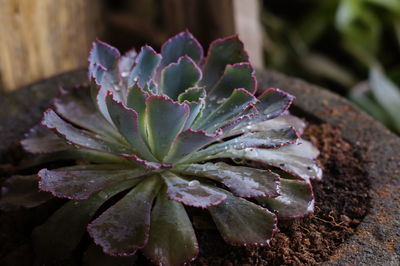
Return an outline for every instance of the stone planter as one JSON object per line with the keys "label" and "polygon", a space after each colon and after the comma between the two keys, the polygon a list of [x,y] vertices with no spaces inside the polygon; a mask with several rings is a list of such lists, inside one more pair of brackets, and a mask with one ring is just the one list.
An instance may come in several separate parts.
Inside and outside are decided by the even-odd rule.
{"label": "stone planter", "polygon": [[[369,194],[371,201],[371,207],[369,212],[357,228],[356,233],[337,249],[326,265],[398,265],[400,258],[400,146],[400,138],[391,133],[377,122],[355,107],[345,99],[326,90],[297,79],[287,77],[282,74],[269,71],[260,71],[258,78],[262,87],[264,86],[281,88],[296,96],[295,106],[304,114],[324,123],[328,123],[341,129],[343,138],[350,143],[355,151],[363,156],[364,168],[367,174],[365,178],[371,183]],[[8,94],[0,96],[0,135],[2,140],[0,144],[0,162],[3,161],[3,154],[9,146],[19,140],[27,130],[39,121],[44,110],[51,105],[51,100],[57,93],[58,87],[70,87],[87,81],[85,70],[75,70],[26,87]]]}

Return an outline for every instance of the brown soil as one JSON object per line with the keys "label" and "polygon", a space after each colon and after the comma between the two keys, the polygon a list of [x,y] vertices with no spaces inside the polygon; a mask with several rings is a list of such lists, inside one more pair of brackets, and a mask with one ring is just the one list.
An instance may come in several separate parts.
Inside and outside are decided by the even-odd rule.
{"label": "brown soil", "polygon": [[[199,241],[200,253],[198,257],[191,265],[291,265],[313,265],[328,260],[337,247],[350,236],[366,214],[369,208],[368,181],[362,167],[362,161],[349,144],[341,138],[341,130],[333,128],[327,124],[309,126],[304,136],[313,142],[321,151],[320,162],[324,169],[323,181],[313,182],[316,201],[315,213],[305,218],[278,222],[279,229],[272,240],[270,247],[235,247],[226,245],[216,230],[197,230],[197,236]],[[44,221],[48,215],[49,205],[35,209],[6,215],[0,212],[0,236],[0,265],[31,265],[33,254],[29,239],[30,233],[34,226]],[[140,254],[135,265],[149,265],[148,261]],[[66,263],[61,265],[77,265],[75,257],[75,263]]]}
{"label": "brown soil", "polygon": [[198,233],[200,249],[199,257],[190,265],[314,265],[329,259],[338,246],[350,236],[366,214],[369,208],[369,198],[368,193],[369,183],[363,170],[362,161],[349,144],[341,138],[341,131],[327,124],[309,126],[305,133],[305,137],[313,142],[321,150],[320,162],[324,169],[323,181],[313,182],[313,186],[316,200],[315,213],[305,218],[287,221],[278,221],[279,229],[272,241],[270,247],[234,247],[227,245],[215,231],[205,230]]}

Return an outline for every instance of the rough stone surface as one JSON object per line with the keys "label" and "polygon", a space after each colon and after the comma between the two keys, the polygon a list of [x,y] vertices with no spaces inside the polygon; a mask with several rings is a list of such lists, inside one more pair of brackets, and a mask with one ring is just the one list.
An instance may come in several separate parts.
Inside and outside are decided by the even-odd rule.
{"label": "rough stone surface", "polygon": [[[379,123],[358,109],[345,99],[326,90],[297,79],[288,77],[282,74],[270,71],[259,71],[259,86],[264,89],[271,87],[281,88],[296,96],[295,106],[302,112],[315,119],[342,128],[344,138],[353,145],[366,162],[365,167],[369,175],[364,178],[370,179],[371,185],[370,192],[372,207],[369,213],[358,227],[356,233],[344,244],[340,247],[325,265],[399,265],[400,257],[400,161],[399,153],[400,149],[400,138],[391,133]],[[17,91],[4,95],[0,95],[0,135],[2,140],[0,144],[0,158],[8,146],[18,141],[29,128],[40,121],[42,111],[50,106],[51,100],[57,93],[59,87],[69,87],[87,82],[85,70],[76,70],[23,88]]]}
{"label": "rough stone surface", "polygon": [[264,86],[280,88],[296,96],[295,105],[310,116],[320,120],[342,128],[342,135],[345,139],[356,147],[357,151],[366,160],[365,168],[369,174],[364,178],[369,178],[371,183],[370,195],[372,208],[359,226],[355,234],[335,252],[330,261],[324,264],[329,265],[400,265],[400,139],[375,120],[361,111],[345,99],[326,90],[297,79],[288,77],[282,74],[270,71],[259,73],[258,78],[260,86]]}

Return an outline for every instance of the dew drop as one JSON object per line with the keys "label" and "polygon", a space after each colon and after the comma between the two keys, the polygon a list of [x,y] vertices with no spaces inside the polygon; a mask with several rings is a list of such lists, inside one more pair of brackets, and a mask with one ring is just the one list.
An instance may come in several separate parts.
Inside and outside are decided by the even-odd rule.
{"label": "dew drop", "polygon": [[197,180],[193,180],[189,182],[188,185],[188,186],[193,187],[195,187],[199,185],[201,183]]}
{"label": "dew drop", "polygon": [[114,83],[114,87],[113,85],[115,91],[120,91],[121,89],[119,85],[115,84]]}
{"label": "dew drop", "polygon": [[106,192],[102,191],[101,190],[98,194],[99,197],[105,199],[107,199],[109,196]]}

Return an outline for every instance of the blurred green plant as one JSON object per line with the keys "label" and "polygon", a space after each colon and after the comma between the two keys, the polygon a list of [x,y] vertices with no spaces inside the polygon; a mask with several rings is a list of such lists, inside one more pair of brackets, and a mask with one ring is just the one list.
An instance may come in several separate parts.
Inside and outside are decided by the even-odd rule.
{"label": "blurred green plant", "polygon": [[308,0],[284,1],[276,1],[265,1],[262,19],[265,31],[264,42],[266,61],[267,66],[289,74],[301,77],[315,83],[332,88],[338,92],[347,96],[360,107],[394,131],[400,134],[400,119],[398,115],[400,111],[400,45],[400,0],[336,0],[312,1],[312,6]]}

